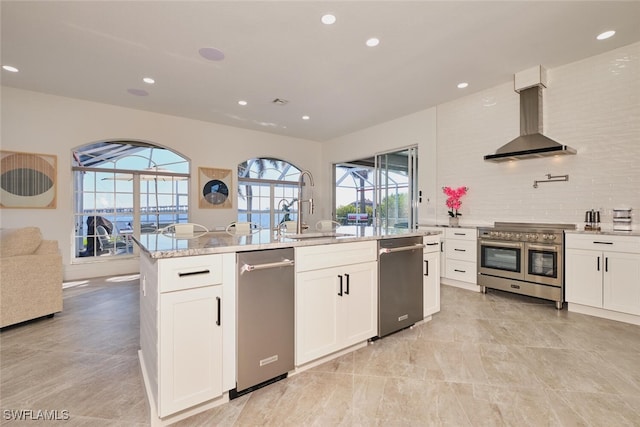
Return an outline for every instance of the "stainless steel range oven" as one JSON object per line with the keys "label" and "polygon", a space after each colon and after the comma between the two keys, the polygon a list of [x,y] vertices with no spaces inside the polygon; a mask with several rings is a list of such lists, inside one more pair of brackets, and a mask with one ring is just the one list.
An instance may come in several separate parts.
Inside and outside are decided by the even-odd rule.
{"label": "stainless steel range oven", "polygon": [[493,227],[480,228],[478,242],[478,283],[484,293],[489,288],[501,290],[555,301],[557,309],[562,309],[564,298],[564,229],[576,229],[574,224],[539,224],[496,222]]}

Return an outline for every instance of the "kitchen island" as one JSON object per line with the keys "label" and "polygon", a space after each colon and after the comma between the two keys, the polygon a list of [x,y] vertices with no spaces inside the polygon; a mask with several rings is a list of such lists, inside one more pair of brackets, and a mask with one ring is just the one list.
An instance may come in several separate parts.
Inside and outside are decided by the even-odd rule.
{"label": "kitchen island", "polygon": [[191,237],[178,237],[162,234],[146,234],[135,240],[141,249],[140,264],[140,361],[150,406],[152,425],[166,425],[229,401],[229,392],[235,390],[238,365],[238,254],[293,247],[295,255],[295,363],[291,375],[366,345],[368,341],[378,335],[378,240],[405,237],[418,237],[424,241],[424,248],[423,283],[424,319],[428,320],[439,308],[439,233],[401,229],[382,229],[355,227],[340,227],[334,234],[294,236],[263,230],[250,234],[231,234],[224,232],[197,233]]}

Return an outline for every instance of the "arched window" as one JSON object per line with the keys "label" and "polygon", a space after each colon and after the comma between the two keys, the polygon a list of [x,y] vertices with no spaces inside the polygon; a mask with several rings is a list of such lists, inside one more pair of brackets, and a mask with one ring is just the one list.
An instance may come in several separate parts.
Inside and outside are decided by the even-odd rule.
{"label": "arched window", "polygon": [[273,229],[276,225],[283,221],[293,220],[297,219],[298,205],[298,182],[301,170],[285,161],[273,158],[252,158],[238,165],[238,221],[244,222],[248,221],[259,225],[263,228]]}
{"label": "arched window", "polygon": [[189,161],[177,153],[165,148],[138,141],[111,141],[88,144],[73,151],[74,203],[75,227],[75,254],[77,261],[107,256],[134,256],[134,246],[131,240],[132,235],[138,236],[140,232],[156,230],[172,223],[188,221]]}

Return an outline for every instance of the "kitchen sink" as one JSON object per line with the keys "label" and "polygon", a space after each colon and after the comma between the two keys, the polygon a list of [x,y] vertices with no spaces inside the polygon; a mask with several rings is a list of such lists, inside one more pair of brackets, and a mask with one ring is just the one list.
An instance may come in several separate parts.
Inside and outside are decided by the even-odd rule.
{"label": "kitchen sink", "polygon": [[285,233],[283,237],[294,239],[303,239],[324,238],[342,237],[349,236],[353,236],[352,234],[336,232],[334,231],[327,231],[325,232],[309,232],[297,234],[293,233]]}

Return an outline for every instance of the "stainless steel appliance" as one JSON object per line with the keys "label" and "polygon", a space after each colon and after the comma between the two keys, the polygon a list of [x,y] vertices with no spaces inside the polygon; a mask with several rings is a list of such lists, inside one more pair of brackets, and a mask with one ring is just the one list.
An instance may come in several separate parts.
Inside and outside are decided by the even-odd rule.
{"label": "stainless steel appliance", "polygon": [[237,382],[236,389],[230,392],[230,398],[234,398],[286,377],[288,372],[294,369],[294,252],[292,248],[237,253],[238,274],[237,285]]}
{"label": "stainless steel appliance", "polygon": [[379,250],[378,274],[379,280],[379,296],[378,337],[382,337],[415,324],[423,318],[423,289],[422,268],[423,250],[424,246],[422,237],[403,237],[379,240],[378,246]]}
{"label": "stainless steel appliance", "polygon": [[478,240],[478,282],[483,292],[490,288],[556,301],[556,309],[562,309],[564,298],[564,230],[577,228],[574,224],[541,224],[496,222],[493,227],[480,228]]}

